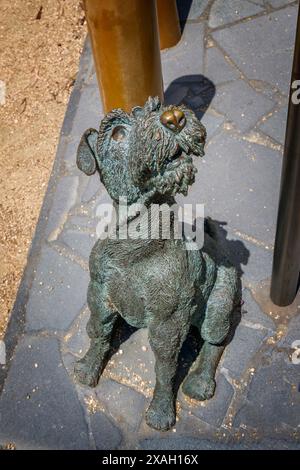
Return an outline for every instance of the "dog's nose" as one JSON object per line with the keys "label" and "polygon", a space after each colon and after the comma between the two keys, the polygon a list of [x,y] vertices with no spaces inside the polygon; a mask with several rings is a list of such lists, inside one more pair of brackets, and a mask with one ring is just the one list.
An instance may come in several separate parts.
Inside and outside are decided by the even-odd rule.
{"label": "dog's nose", "polygon": [[182,130],[186,123],[186,119],[184,113],[180,109],[176,108],[173,108],[164,112],[163,112],[160,118],[161,123],[166,127],[171,130],[175,132],[179,132]]}

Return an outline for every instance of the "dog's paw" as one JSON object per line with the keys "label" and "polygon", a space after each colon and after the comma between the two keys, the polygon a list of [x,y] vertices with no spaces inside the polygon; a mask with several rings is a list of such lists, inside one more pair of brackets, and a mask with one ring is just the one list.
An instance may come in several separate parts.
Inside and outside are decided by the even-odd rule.
{"label": "dog's paw", "polygon": [[101,367],[98,365],[96,366],[84,357],[84,358],[76,362],[74,367],[74,371],[75,379],[82,384],[91,387],[96,387],[100,376]]}
{"label": "dog's paw", "polygon": [[150,427],[160,431],[166,431],[170,429],[174,425],[176,421],[175,406],[172,400],[168,399],[166,400],[159,398],[159,399],[154,397],[146,413],[146,422]]}
{"label": "dog's paw", "polygon": [[182,390],[184,394],[190,398],[202,401],[210,399],[214,394],[216,386],[215,380],[211,377],[203,374],[195,374],[191,373],[185,380],[182,386]]}

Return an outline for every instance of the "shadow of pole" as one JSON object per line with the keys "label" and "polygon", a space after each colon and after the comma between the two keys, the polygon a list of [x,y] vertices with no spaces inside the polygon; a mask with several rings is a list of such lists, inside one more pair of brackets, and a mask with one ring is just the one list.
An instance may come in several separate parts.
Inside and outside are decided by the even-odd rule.
{"label": "shadow of pole", "polygon": [[175,105],[184,104],[194,111],[198,119],[201,120],[206,111],[210,105],[216,93],[216,88],[213,82],[203,75],[199,74],[189,75],[179,77],[170,83],[166,90],[164,95],[165,99],[164,103],[167,105]]}

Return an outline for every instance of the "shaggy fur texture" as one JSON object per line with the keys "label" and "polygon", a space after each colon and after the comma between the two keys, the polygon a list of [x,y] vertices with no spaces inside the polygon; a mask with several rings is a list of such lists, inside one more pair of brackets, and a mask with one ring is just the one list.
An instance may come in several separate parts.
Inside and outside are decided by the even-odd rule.
{"label": "shaggy fur texture", "polygon": [[[96,386],[110,348],[113,328],[119,315],[135,327],[148,327],[150,344],[155,356],[156,383],[152,401],[146,413],[146,420],[149,426],[159,430],[166,430],[175,424],[175,406],[174,381],[180,349],[192,324],[199,329],[204,342],[199,355],[182,385],[183,392],[190,397],[199,400],[206,400],[213,396],[215,389],[215,373],[230,326],[230,315],[239,296],[239,285],[237,271],[228,261],[218,245],[217,233],[208,219],[206,241],[204,250],[188,251],[184,240],[166,239],[106,239],[97,241],[90,255],[90,283],[87,297],[91,314],[87,329],[91,342],[88,352],[76,365],[75,373],[79,381],[90,386]],[[204,127],[198,120],[193,112],[185,107],[163,107],[157,98],[149,98],[144,107],[135,107],[130,115],[121,110],[112,110],[101,122],[99,131],[88,129],[83,136],[78,149],[77,160],[78,167],[88,175],[98,172],[117,209],[120,196],[127,198],[128,204],[141,203],[148,207],[153,203],[173,205],[176,193],[187,194],[188,188],[194,181],[196,170],[193,164],[193,157],[203,156],[206,133]],[[184,126],[180,129],[162,124],[161,117],[164,112],[176,110],[184,114]]]}

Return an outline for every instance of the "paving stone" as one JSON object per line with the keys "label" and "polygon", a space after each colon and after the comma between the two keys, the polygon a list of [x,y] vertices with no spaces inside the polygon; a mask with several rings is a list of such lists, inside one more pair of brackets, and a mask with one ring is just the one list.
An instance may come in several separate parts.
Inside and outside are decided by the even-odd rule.
{"label": "paving stone", "polygon": [[254,4],[256,5],[265,6],[265,0],[248,0],[249,2]]}
{"label": "paving stone", "polygon": [[119,426],[125,426],[128,430],[135,431],[137,430],[146,410],[146,400],[144,396],[133,389],[109,379],[102,377],[96,389],[96,393],[100,403],[104,406],[108,416],[112,416]]}
{"label": "paving stone", "polygon": [[67,230],[62,233],[59,240],[66,244],[70,249],[81,256],[85,259],[88,260],[90,253],[92,248],[96,242],[97,238],[96,232],[91,234],[85,232],[81,232],[77,230]]}
{"label": "paving stone", "polygon": [[75,383],[74,370],[75,364],[78,359],[78,357],[75,357],[73,354],[62,351],[62,358],[63,364],[71,379],[69,379]]}
{"label": "paving stone", "polygon": [[189,85],[189,89],[187,94],[185,98],[183,99],[183,103],[192,109],[200,120],[211,103],[215,95],[216,90],[214,85],[212,81],[205,77],[201,75],[194,75],[192,80],[188,80]]}
{"label": "paving stone", "polygon": [[288,330],[286,334],[278,344],[279,347],[291,348],[293,343],[297,341],[298,348],[300,349],[300,306],[298,306],[298,314],[295,315],[290,321],[288,325]]}
{"label": "paving stone", "polygon": [[289,4],[294,2],[294,0],[268,0],[268,2],[272,7],[277,8],[282,7]]}
{"label": "paving stone", "polygon": [[97,192],[102,188],[102,184],[99,177],[98,173],[95,173],[94,175],[86,177],[88,178],[88,183],[86,188],[82,196],[82,201],[85,202],[89,201],[90,199],[94,197]]}
{"label": "paving stone", "polygon": [[78,230],[82,230],[89,229],[92,233],[96,233],[96,228],[99,221],[99,219],[95,217],[86,216],[82,215],[74,215],[69,217],[68,222],[70,226],[74,226],[78,228]]}
{"label": "paving stone", "polygon": [[74,355],[78,357],[82,357],[88,349],[90,342],[89,338],[86,331],[86,326],[90,316],[90,312],[87,306],[86,307],[76,320],[64,337],[64,348]]}
{"label": "paving stone", "polygon": [[239,438],[239,442],[229,441],[226,443],[211,439],[199,439],[191,437],[183,436],[182,437],[147,439],[141,441],[140,448],[147,450],[245,450],[249,449],[254,450],[290,450],[294,449],[296,450],[300,448],[300,444],[296,442],[292,442],[291,440],[268,439],[264,438],[258,441],[254,441],[250,439],[243,439]]}
{"label": "paving stone", "polygon": [[273,256],[273,251],[264,247],[263,243],[258,245],[253,243],[256,241],[251,242],[251,237],[237,230],[232,232],[228,226],[225,226],[224,235],[224,240],[222,244],[227,253],[229,258],[233,264],[237,267],[238,271],[242,274],[242,278],[249,282],[257,282],[267,278],[271,275]]}
{"label": "paving stone", "polygon": [[68,214],[70,210],[74,205],[76,201],[79,180],[78,176],[63,176],[59,181],[56,187],[52,204],[51,210],[49,214],[47,223],[46,227],[45,236],[50,241],[56,240],[66,221]]}
{"label": "paving stone", "polygon": [[[200,75],[203,71],[204,38],[204,28],[203,24],[186,24],[180,43],[173,48],[163,51],[161,55],[162,64],[163,80],[166,89],[172,82],[180,77],[187,77],[192,78],[191,75]],[[191,43],[197,44],[197,53],[193,53],[193,48],[190,47]]]}
{"label": "paving stone", "polygon": [[204,97],[200,95],[195,95],[197,96],[187,97],[184,100],[184,101],[191,109],[195,110],[197,109],[205,106],[205,99]]}
{"label": "paving stone", "polygon": [[235,81],[225,84],[218,87],[216,95],[213,100],[212,107],[222,114],[226,115],[228,120],[232,121],[239,130],[243,132],[250,131],[255,126],[256,122],[266,114],[272,110],[275,103],[265,96],[257,92],[242,80]]}
{"label": "paving stone", "polygon": [[25,336],[18,345],[0,400],[0,442],[6,441],[15,442],[18,449],[85,449],[89,448],[87,427],[82,409],[77,397],[74,387],[61,363],[58,342],[55,338],[42,338]]}
{"label": "paving stone", "polygon": [[294,40],[297,16],[297,8],[292,6],[283,10],[248,21],[246,24],[242,23],[214,32],[213,37],[222,47],[249,79],[258,79],[272,84],[278,88],[284,93],[288,94],[290,83],[290,78],[294,44]]}
{"label": "paving stone", "polygon": [[261,329],[261,327],[270,331],[271,332],[276,332],[276,326],[273,320],[268,316],[261,311],[258,305],[253,298],[249,290],[245,289],[242,296],[243,300],[242,313],[242,323],[244,322],[249,325],[251,324],[253,328]]}
{"label": "paving stone", "polygon": [[193,20],[197,19],[203,14],[209,3],[209,0],[194,0],[191,2],[183,2],[179,0],[177,3],[178,13],[179,13],[180,21]]}
{"label": "paving stone", "polygon": [[89,277],[87,273],[80,266],[61,255],[51,248],[44,247],[41,253],[33,283],[30,291],[29,298],[26,310],[26,330],[33,330],[45,329],[58,330],[63,330],[67,329],[76,317],[86,301],[86,295]]}
{"label": "paving stone", "polygon": [[210,104],[215,94],[215,87],[211,80],[200,74],[185,76],[180,77],[172,82],[166,89],[165,96],[165,104],[177,104],[182,103],[193,109],[199,119],[201,119],[204,113],[204,111]]}
{"label": "paving stone", "polygon": [[222,116],[217,116],[213,115],[208,112],[206,112],[201,119],[201,121],[204,125],[206,127],[207,135],[207,144],[210,140],[221,127],[220,127],[224,122],[224,117]]}
{"label": "paving stone", "polygon": [[77,167],[76,163],[76,159],[77,151],[81,136],[76,136],[68,134],[67,136],[62,136],[59,144],[57,153],[61,156],[62,165],[66,172],[72,173],[75,176],[81,176],[80,172]]}
{"label": "paving stone", "polygon": [[179,437],[167,438],[161,437],[163,438],[146,439],[141,441],[140,445],[141,449],[148,450],[203,450],[222,449],[226,449],[227,446],[223,444],[208,440],[193,438],[195,437],[181,436]]}
{"label": "paving stone", "polygon": [[235,417],[233,425],[236,427],[241,426],[256,428],[268,433],[268,437],[273,437],[280,429],[285,430],[287,425],[294,429],[299,428],[300,420],[300,407],[299,376],[300,366],[292,365],[287,365],[283,358],[268,366],[262,367],[255,374],[250,385],[247,397],[247,403],[242,406]]}
{"label": "paving stone", "polygon": [[80,98],[77,107],[73,122],[71,131],[72,135],[78,136],[80,138],[87,128],[92,128],[99,129],[100,122],[103,117],[103,111],[102,104],[100,99],[98,85],[97,87],[92,84],[89,84],[82,87]]}
{"label": "paving stone", "polygon": [[277,111],[275,111],[273,115],[265,121],[259,126],[263,132],[271,137],[278,142],[284,145],[286,127],[287,117],[287,112],[288,108],[284,107]]}
{"label": "paving stone", "polygon": [[233,396],[233,388],[222,374],[218,372],[216,379],[216,388],[215,395],[209,400],[202,402],[193,401],[192,403],[187,399],[185,397],[181,390],[178,395],[181,406],[191,411],[191,413],[205,422],[216,427],[220,427],[224,419]]}
{"label": "paving stone", "polygon": [[208,24],[212,28],[225,25],[247,17],[252,16],[263,11],[263,9],[257,5],[246,0],[241,1],[239,0],[228,0],[225,2],[222,0],[215,0],[210,11],[209,21]]}
{"label": "paving stone", "polygon": [[240,75],[236,69],[228,62],[226,60],[223,55],[217,47],[211,47],[207,49],[206,56],[206,60],[205,75],[216,85],[228,81],[237,79]]}
{"label": "paving stone", "polygon": [[[217,428],[201,420],[197,417],[192,414],[191,411],[180,407],[179,410],[177,409],[176,423],[174,427],[175,431],[170,430],[170,435],[174,432],[176,437],[183,436],[196,436],[200,439],[206,439],[210,436],[216,435]],[[154,433],[153,435],[147,434],[147,439],[154,438],[157,436]]]}
{"label": "paving stone", "polygon": [[263,146],[244,141],[233,135],[226,132],[222,132],[216,136],[206,148],[206,154],[204,159],[194,161],[198,169],[195,183],[189,190],[188,198],[177,198],[178,202],[183,201],[187,203],[203,203],[205,208],[205,214],[220,222],[226,222],[231,231],[240,232],[254,238],[255,243],[265,243],[265,247],[273,243],[275,232],[275,223],[277,215],[277,205],[273,201],[278,201],[281,167],[281,156],[278,152]]}
{"label": "paving stone", "polygon": [[122,437],[120,430],[114,425],[111,422],[103,412],[97,412],[90,415],[90,423],[93,437],[95,441],[96,449],[99,450],[113,450],[117,448],[121,443]]}
{"label": "paving stone", "polygon": [[[115,345],[118,347],[117,351],[110,360],[107,365],[104,373],[105,377],[110,377],[116,380],[121,380],[127,385],[142,393],[149,398],[152,394],[155,383],[155,379],[154,366],[155,362],[154,355],[149,344],[148,337],[148,329],[140,329],[131,334],[131,336],[120,345]],[[121,332],[121,338],[124,334],[125,338],[127,334],[125,328],[125,332]]]}
{"label": "paving stone", "polygon": [[233,338],[229,345],[227,345],[224,354],[222,358],[221,367],[227,369],[231,377],[235,379],[240,379],[242,375],[246,370],[247,367],[252,367],[251,359],[261,346],[264,339],[267,335],[266,330],[249,328],[240,323],[235,330]]}

